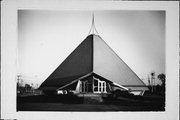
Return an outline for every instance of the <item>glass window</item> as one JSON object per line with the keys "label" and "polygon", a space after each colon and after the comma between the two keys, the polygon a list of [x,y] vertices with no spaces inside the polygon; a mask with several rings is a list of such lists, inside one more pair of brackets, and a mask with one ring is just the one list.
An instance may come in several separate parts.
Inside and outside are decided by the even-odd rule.
{"label": "glass window", "polygon": [[98,91],[98,87],[94,87],[94,91]]}
{"label": "glass window", "polygon": [[94,80],[94,86],[98,86],[98,80]]}

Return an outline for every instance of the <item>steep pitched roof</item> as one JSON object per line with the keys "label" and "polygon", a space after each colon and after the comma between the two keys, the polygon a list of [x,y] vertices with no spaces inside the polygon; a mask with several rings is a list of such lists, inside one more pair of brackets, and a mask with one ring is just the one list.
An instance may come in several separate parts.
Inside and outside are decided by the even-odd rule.
{"label": "steep pitched roof", "polygon": [[[94,36],[90,35],[71,53],[56,69],[41,85],[39,89],[47,89],[47,87],[51,87],[52,89],[58,88],[64,86],[64,85],[69,83],[74,80],[91,72],[92,72],[93,68],[93,37]],[[55,87],[53,88],[52,87],[53,85]]]}
{"label": "steep pitched roof", "polygon": [[139,78],[130,68],[113,50],[106,44],[104,40],[103,40],[98,36],[94,35],[93,38],[94,36],[93,41],[94,39],[93,46],[94,46],[93,51],[94,55],[93,53],[93,72],[102,76],[108,79],[121,85],[144,85],[144,84]]}
{"label": "steep pitched roof", "polygon": [[[41,84],[40,89],[47,89],[48,87],[54,89],[59,87],[59,88],[74,81],[81,77],[90,73],[94,73],[108,80],[120,84],[118,85],[139,86],[145,86],[145,85],[139,78],[128,66],[101,38],[100,36],[93,34],[91,34],[69,55],[45,81]],[[143,87],[139,87],[140,90],[146,90],[149,88]]]}

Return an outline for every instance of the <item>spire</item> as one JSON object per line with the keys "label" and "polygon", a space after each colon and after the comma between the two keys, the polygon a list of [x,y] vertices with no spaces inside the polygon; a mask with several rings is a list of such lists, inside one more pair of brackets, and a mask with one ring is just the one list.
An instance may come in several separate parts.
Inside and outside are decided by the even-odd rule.
{"label": "spire", "polygon": [[97,34],[98,36],[98,33],[95,26],[94,17],[94,12],[92,15],[92,23],[91,28],[89,32],[89,36],[91,34]]}

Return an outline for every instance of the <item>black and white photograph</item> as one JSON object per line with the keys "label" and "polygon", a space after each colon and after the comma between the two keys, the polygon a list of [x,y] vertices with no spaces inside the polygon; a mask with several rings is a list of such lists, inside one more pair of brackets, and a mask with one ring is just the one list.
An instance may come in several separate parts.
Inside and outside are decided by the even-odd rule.
{"label": "black and white photograph", "polygon": [[19,73],[17,76],[17,111],[63,111],[165,111],[165,82],[166,78],[165,69],[165,11],[52,11],[30,10],[18,10],[18,55]]}
{"label": "black and white photograph", "polygon": [[[67,114],[71,113],[87,114],[102,114],[107,113],[108,115],[122,113],[126,115],[126,113],[134,115],[134,113],[151,114],[153,113],[162,115],[169,111],[170,96],[176,94],[172,92],[173,81],[177,83],[170,74],[175,69],[170,69],[174,64],[166,64],[175,56],[169,50],[171,45],[170,40],[169,27],[167,23],[170,19],[169,14],[171,10],[161,9],[139,9],[135,8],[125,9],[116,9],[101,7],[88,7],[86,10],[83,4],[81,9],[76,7],[61,9],[46,9],[32,9],[32,7],[25,9],[20,4],[16,11],[15,29],[16,39],[10,46],[14,44],[14,48],[8,47],[15,53],[10,57],[15,58],[13,63],[14,67],[13,72],[12,83],[9,87],[13,97],[12,102],[12,113],[15,113],[14,117],[30,113],[42,115],[46,113],[53,115],[60,113]],[[5,82],[5,78],[1,84],[2,96],[6,95],[3,89],[7,89],[7,87],[2,86]],[[5,41],[3,44],[8,45]],[[11,99],[3,99],[8,101]],[[9,108],[4,111],[11,110]],[[7,86],[9,82],[4,85]]]}

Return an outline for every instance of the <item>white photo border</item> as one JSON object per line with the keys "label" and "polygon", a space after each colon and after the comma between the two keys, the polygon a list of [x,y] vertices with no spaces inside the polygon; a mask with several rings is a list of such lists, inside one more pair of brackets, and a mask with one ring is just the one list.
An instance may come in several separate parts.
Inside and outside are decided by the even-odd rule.
{"label": "white photo border", "polygon": [[[45,120],[54,119],[70,119],[74,120],[85,119],[101,119],[105,120],[114,119],[120,120],[121,119],[132,120],[136,119],[138,120],[142,119],[151,120],[174,120],[178,119],[179,115],[179,14],[178,1],[140,1],[102,1],[80,1],[42,0],[44,1],[38,0],[17,0],[3,0],[1,6],[2,4],[1,21],[1,118],[6,119],[37,119],[41,119]],[[17,51],[18,31],[17,26],[18,22],[17,18],[18,18],[17,14],[19,9],[26,10],[89,10],[93,11],[94,10],[162,10],[166,11],[166,48],[166,108],[165,112],[42,112],[38,111],[28,112],[16,112],[16,85],[17,63]]]}

